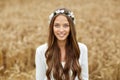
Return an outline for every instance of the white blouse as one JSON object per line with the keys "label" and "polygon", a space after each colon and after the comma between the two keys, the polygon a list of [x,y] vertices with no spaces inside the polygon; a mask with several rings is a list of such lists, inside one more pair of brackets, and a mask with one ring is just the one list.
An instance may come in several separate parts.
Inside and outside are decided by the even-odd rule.
{"label": "white blouse", "polygon": [[[44,44],[40,46],[36,49],[35,61],[36,67],[36,80],[47,80],[46,73],[47,66],[46,62],[45,53],[47,49],[48,45],[47,47],[47,44]],[[88,51],[86,45],[82,43],[78,43],[80,50],[80,57],[79,62],[81,66],[82,70],[81,75],[83,80],[89,80],[88,69]],[[76,80],[78,80],[77,76],[75,79]],[[63,67],[64,65],[64,63],[62,62]],[[53,78],[50,80],[55,80]]]}

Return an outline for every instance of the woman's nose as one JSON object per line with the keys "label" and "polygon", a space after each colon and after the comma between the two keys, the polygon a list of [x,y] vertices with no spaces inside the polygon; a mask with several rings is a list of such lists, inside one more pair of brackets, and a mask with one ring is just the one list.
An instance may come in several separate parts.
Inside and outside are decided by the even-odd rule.
{"label": "woman's nose", "polygon": [[64,29],[62,25],[60,28],[60,31],[64,31]]}

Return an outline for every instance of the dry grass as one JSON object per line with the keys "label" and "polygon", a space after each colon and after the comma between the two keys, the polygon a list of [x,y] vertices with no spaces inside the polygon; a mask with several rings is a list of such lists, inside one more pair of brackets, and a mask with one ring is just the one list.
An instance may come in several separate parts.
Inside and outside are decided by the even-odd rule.
{"label": "dry grass", "polygon": [[0,0],[0,80],[34,80],[35,78],[35,63],[34,65],[35,50],[40,44],[45,43],[47,39],[48,27],[48,15],[55,9],[61,7],[65,7],[70,9],[75,13],[77,34],[78,41],[85,43],[88,47],[89,51],[89,68],[90,80],[120,80],[120,36],[119,38],[120,32],[119,33],[120,27],[120,0],[73,0],[75,1],[69,0],[62,0],[58,1],[54,0],[51,1],[45,0]]}

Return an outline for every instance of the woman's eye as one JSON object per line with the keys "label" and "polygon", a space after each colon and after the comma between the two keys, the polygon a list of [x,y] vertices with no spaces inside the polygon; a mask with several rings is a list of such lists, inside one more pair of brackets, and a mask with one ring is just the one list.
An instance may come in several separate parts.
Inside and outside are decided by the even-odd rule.
{"label": "woman's eye", "polygon": [[55,25],[53,26],[57,28],[61,26],[57,24],[55,24]]}
{"label": "woman's eye", "polygon": [[62,26],[66,28],[70,26],[68,24],[64,24],[64,25]]}

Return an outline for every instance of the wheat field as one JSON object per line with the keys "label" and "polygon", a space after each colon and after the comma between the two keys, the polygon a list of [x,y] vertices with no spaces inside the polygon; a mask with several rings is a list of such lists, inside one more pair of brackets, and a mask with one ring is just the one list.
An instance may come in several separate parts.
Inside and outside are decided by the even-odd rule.
{"label": "wheat field", "polygon": [[78,41],[86,44],[88,48],[89,70],[89,79],[92,80],[120,80],[120,26],[120,0],[0,0],[0,80],[35,80],[35,51],[38,46],[46,42],[47,41],[48,33],[48,17],[51,12],[58,8],[64,7],[69,9],[74,12],[76,20],[76,25],[77,37]]}

